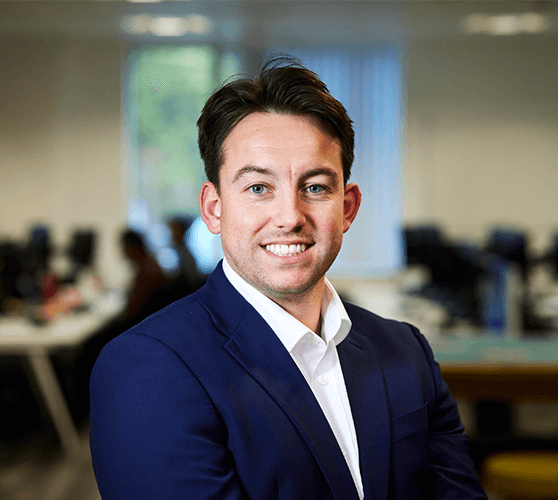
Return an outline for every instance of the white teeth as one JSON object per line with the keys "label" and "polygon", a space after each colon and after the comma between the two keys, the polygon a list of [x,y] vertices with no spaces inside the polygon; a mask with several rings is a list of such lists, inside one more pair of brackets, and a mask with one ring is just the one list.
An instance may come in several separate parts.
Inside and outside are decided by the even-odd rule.
{"label": "white teeth", "polygon": [[293,256],[302,253],[306,250],[307,246],[306,244],[294,244],[288,245],[273,244],[269,245],[266,245],[266,249],[272,253],[278,256]]}

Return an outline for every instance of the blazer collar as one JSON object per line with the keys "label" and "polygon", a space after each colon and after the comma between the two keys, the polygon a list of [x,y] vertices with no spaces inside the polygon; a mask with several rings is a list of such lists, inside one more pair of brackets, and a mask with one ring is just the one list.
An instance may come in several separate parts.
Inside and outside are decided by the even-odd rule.
{"label": "blazer collar", "polygon": [[229,339],[224,348],[258,381],[283,409],[297,428],[317,461],[336,499],[341,500],[358,500],[358,495],[348,467],[326,418],[312,392],[290,355],[273,331],[251,305],[237,292],[224,275],[220,262],[204,287],[197,292],[198,298],[211,315],[215,324]]}

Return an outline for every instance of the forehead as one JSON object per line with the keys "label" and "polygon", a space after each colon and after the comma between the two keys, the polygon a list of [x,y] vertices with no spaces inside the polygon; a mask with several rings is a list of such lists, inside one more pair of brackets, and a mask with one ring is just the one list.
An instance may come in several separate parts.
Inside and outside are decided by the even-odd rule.
{"label": "forehead", "polygon": [[234,174],[235,171],[248,165],[269,168],[277,168],[288,167],[292,169],[314,168],[318,166],[326,166],[342,171],[341,152],[340,142],[314,120],[310,117],[286,114],[270,113],[258,113],[250,114],[241,120],[232,130],[223,143],[223,166],[222,170],[225,175]]}

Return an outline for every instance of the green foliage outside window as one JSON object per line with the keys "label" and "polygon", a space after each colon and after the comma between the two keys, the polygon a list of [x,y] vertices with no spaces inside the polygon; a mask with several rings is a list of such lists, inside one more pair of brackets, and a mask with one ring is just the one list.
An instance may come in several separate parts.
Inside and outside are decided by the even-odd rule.
{"label": "green foliage outside window", "polygon": [[127,116],[129,141],[132,147],[129,177],[129,196],[131,200],[140,200],[148,206],[152,222],[164,219],[168,214],[186,213],[192,215],[198,215],[197,195],[205,177],[197,145],[197,133],[196,122],[208,96],[227,74],[222,74],[222,68],[226,68],[227,73],[238,72],[238,62],[233,56],[220,57],[212,47],[153,46],[136,49],[130,54],[128,62],[131,69],[128,84],[129,103]]}

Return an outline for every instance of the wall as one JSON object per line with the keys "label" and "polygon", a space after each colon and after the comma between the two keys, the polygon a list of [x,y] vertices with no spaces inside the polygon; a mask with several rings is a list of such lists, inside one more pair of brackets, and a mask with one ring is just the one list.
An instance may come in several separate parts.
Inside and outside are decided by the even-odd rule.
{"label": "wall", "polygon": [[437,221],[452,236],[481,242],[493,225],[504,224],[528,230],[534,251],[540,251],[548,245],[551,233],[558,232],[558,59],[558,41],[547,37],[518,36],[473,38],[446,43],[420,42],[408,47],[408,131],[406,149],[407,164],[404,177],[405,216],[408,222]]}
{"label": "wall", "polygon": [[58,39],[3,38],[0,42],[0,179],[1,183],[0,210],[0,238],[25,239],[31,225],[38,222],[51,226],[55,243],[65,245],[75,227],[95,227],[99,232],[99,256],[97,262],[101,273],[109,285],[123,279],[120,252],[118,246],[118,231],[122,228],[125,218],[120,143],[120,99],[121,49],[118,43],[92,43]]}

